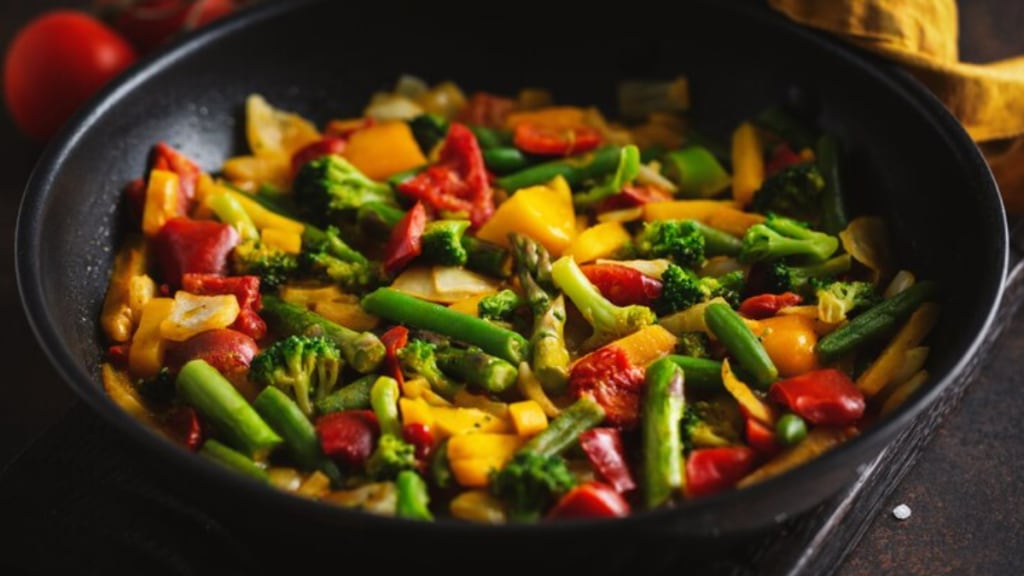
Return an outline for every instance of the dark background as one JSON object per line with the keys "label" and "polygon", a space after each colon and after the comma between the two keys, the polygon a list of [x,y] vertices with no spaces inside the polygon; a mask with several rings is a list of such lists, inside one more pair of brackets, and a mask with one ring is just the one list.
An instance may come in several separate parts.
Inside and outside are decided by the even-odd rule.
{"label": "dark background", "polygon": [[[1024,350],[1024,311],[1013,319],[977,380],[970,387],[958,411],[948,418],[928,445],[920,460],[881,507],[860,543],[836,572],[843,576],[873,574],[1024,574],[1024,560],[1017,551],[1024,543],[1024,466],[1024,427],[1018,423],[1024,410],[1023,377],[1015,364]],[[6,467],[38,436],[63,417],[76,401],[49,365],[26,322],[17,293],[14,263],[14,233],[21,192],[42,146],[19,136],[5,111],[0,114],[0,228],[3,233],[0,248],[0,311],[5,333],[0,349],[1,365],[7,367],[0,404],[0,467]],[[961,2],[961,53],[964,60],[980,62],[1024,52],[1024,4],[1016,0],[965,0]],[[15,30],[35,14],[53,6],[84,6],[88,3],[35,0],[27,2],[0,2],[0,47],[6,48]],[[897,522],[890,511],[901,502],[912,508],[912,518]]]}

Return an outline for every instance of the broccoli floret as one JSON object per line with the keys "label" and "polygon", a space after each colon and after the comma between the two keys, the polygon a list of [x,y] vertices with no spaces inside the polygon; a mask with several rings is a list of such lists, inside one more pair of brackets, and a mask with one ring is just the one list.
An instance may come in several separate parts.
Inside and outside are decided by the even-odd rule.
{"label": "broccoli floret", "polygon": [[462,243],[463,235],[471,223],[467,220],[435,220],[426,224],[422,237],[422,253],[423,257],[439,265],[452,266],[463,266],[467,263],[468,254]]}
{"label": "broccoli floret", "polygon": [[298,258],[294,255],[267,245],[259,241],[248,241],[237,245],[231,254],[231,265],[233,273],[237,275],[254,275],[260,277],[260,287],[262,291],[272,290],[280,286],[296,276],[299,268]]}
{"label": "broccoli floret", "polygon": [[513,314],[523,303],[523,299],[515,292],[509,289],[506,289],[499,292],[483,297],[478,303],[478,312],[480,317],[491,320],[506,321],[510,319]]}
{"label": "broccoli floret", "polygon": [[762,213],[774,213],[802,220],[813,218],[821,211],[821,195],[825,185],[825,180],[815,163],[809,162],[786,167],[765,179],[760,189],[755,192],[752,203],[753,210]]}
{"label": "broccoli floret", "polygon": [[303,252],[299,258],[302,270],[305,276],[337,284],[347,292],[358,293],[372,289],[378,283],[379,275],[375,266],[371,263],[347,262],[324,251],[315,251],[313,252]]}
{"label": "broccoli floret", "polygon": [[152,406],[165,407],[169,406],[173,401],[176,395],[175,384],[175,375],[164,365],[157,374],[151,377],[138,379],[135,383],[135,388],[146,402]]}
{"label": "broccoli floret", "polygon": [[435,344],[419,339],[410,339],[406,345],[399,349],[397,353],[400,365],[403,371],[418,375],[426,379],[433,391],[447,398],[452,398],[461,387],[445,375],[438,366],[436,354],[437,348]]}
{"label": "broccoli floret", "polygon": [[377,447],[367,460],[365,466],[367,475],[372,479],[377,481],[394,480],[402,470],[414,470],[417,466],[415,455],[415,446],[392,434],[385,433],[380,436]]}
{"label": "broccoli floret", "polygon": [[572,488],[577,482],[561,456],[555,455],[545,456],[529,450],[525,450],[516,453],[505,465],[502,469],[491,473],[489,484],[491,493],[505,502],[510,519],[520,521],[535,521],[563,494]]}
{"label": "broccoli floret", "polygon": [[851,264],[851,257],[847,254],[843,254],[820,263],[806,266],[794,266],[781,262],[775,262],[770,265],[765,276],[766,291],[774,293],[794,292],[806,297],[810,296],[817,287],[817,284],[849,271]]}
{"label": "broccoli floret", "polygon": [[652,310],[642,305],[618,306],[608,301],[594,285],[590,282],[571,256],[563,256],[551,265],[552,278],[555,284],[575,305],[592,329],[592,333],[583,344],[583,349],[593,349],[621,337],[625,336],[653,323],[656,318]]}
{"label": "broccoli floret", "polygon": [[326,155],[305,164],[296,175],[293,188],[296,203],[307,211],[308,216],[315,221],[323,222],[328,218],[339,213],[357,209],[368,202],[383,202],[394,205],[395,201],[391,188],[386,184],[373,181],[364,175],[344,158],[336,155]]}
{"label": "broccoli floret", "polygon": [[655,308],[659,315],[666,315],[721,296],[733,307],[738,306],[743,285],[743,271],[731,272],[718,278],[712,277],[698,277],[694,272],[671,263],[661,275],[662,287],[661,294],[655,302]]}
{"label": "broccoli floret", "polygon": [[703,263],[705,256],[705,239],[700,229],[694,222],[687,220],[666,220],[646,223],[634,239],[633,243],[638,256],[642,258],[654,259],[661,258],[669,258],[677,264],[690,268],[697,268]]}
{"label": "broccoli floret", "polygon": [[273,343],[254,357],[251,362],[249,372],[249,379],[259,384],[277,387],[291,396],[306,415],[313,414],[312,396],[318,401],[328,395],[336,386],[342,367],[341,353],[334,342],[324,337],[293,335]]}
{"label": "broccoli floret", "polygon": [[675,350],[677,354],[695,358],[710,358],[709,350],[710,342],[708,335],[704,332],[684,332],[678,335]]}
{"label": "broccoli floret", "polygon": [[836,323],[847,319],[851,314],[871,307],[881,300],[880,296],[872,283],[860,281],[836,281],[817,287],[816,294],[818,302],[819,318],[823,321],[829,323]]}
{"label": "broccoli floret", "polygon": [[745,263],[779,259],[790,256],[802,256],[819,263],[830,257],[840,247],[837,237],[813,230],[801,222],[781,216],[770,214],[765,222],[753,225],[748,229],[743,238],[743,245],[738,259]]}
{"label": "broccoli floret", "polygon": [[719,396],[708,400],[702,400],[687,404],[681,426],[684,446],[684,450],[688,452],[694,448],[718,447],[732,445],[738,443],[741,437],[743,417],[736,402],[731,397]]}

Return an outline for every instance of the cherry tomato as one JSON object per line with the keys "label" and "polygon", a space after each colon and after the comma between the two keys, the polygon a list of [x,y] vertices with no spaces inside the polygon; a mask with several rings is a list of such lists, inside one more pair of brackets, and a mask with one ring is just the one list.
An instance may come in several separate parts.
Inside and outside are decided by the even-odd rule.
{"label": "cherry tomato", "polygon": [[541,155],[566,156],[586,152],[597,148],[602,142],[601,133],[594,128],[583,126],[560,130],[524,122],[517,125],[514,132],[514,145],[524,152]]}
{"label": "cherry tomato", "polygon": [[323,415],[316,420],[315,427],[324,454],[347,466],[361,466],[370,456],[380,432],[376,417],[371,410],[346,410]]}
{"label": "cherry tomato", "polygon": [[29,22],[17,33],[6,54],[4,72],[5,96],[8,109],[20,130],[33,139],[45,140],[52,136],[79,107],[109,81],[136,61],[136,52],[125,39],[100,21],[87,14],[72,10],[58,10],[46,13]]}
{"label": "cherry tomato", "polygon": [[98,8],[121,34],[122,34],[142,53],[152,51],[181,34],[200,27],[235,10],[237,4],[232,0],[140,0],[125,2],[121,0],[101,0],[96,3]]}

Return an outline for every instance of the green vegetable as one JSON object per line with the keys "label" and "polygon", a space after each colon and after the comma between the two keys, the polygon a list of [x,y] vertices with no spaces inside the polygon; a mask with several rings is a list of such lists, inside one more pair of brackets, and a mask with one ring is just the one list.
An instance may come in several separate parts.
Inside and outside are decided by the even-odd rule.
{"label": "green vegetable", "polygon": [[531,371],[548,394],[559,394],[565,391],[568,380],[570,357],[564,338],[564,328],[566,320],[564,297],[560,294],[554,298],[541,285],[542,280],[548,286],[552,285],[550,277],[550,255],[544,247],[532,239],[524,235],[513,233],[510,237],[516,257],[518,277],[533,316],[533,329],[530,337],[531,353]]}
{"label": "green vegetable", "polygon": [[775,134],[788,143],[797,151],[814,146],[815,134],[794,117],[792,113],[779,106],[770,106],[759,113],[754,120],[755,124]]}
{"label": "green vegetable", "polygon": [[553,281],[576,306],[584,318],[592,328],[592,333],[583,344],[583,349],[593,349],[618,338],[630,334],[655,321],[655,315],[649,308],[638,305],[620,307],[608,301],[594,285],[590,282],[571,256],[563,256],[552,264],[551,271]]}
{"label": "green vegetable", "polygon": [[259,239],[259,233],[253,221],[240,202],[228,193],[217,193],[207,197],[206,202],[220,221],[229,224],[238,231],[243,242],[252,242]]}
{"label": "green vegetable", "polygon": [[305,224],[303,229],[302,236],[303,251],[319,251],[346,262],[366,265],[370,262],[362,253],[348,245],[341,237],[339,230],[334,225],[322,230],[310,224]]}
{"label": "green vegetable", "polygon": [[468,220],[434,220],[427,223],[424,229],[422,237],[422,257],[433,263],[446,266],[461,266],[467,263],[468,255],[461,241],[462,237],[471,224]]}
{"label": "green vegetable", "polygon": [[546,183],[558,176],[563,176],[571,187],[576,187],[588,180],[597,178],[612,173],[620,163],[621,148],[617,146],[607,146],[597,149],[592,153],[544,163],[532,166],[497,179],[495,186],[511,194],[522,188]]}
{"label": "green vegetable", "polygon": [[294,181],[293,192],[297,204],[302,207],[309,219],[315,222],[324,222],[334,216],[347,211],[353,211],[370,202],[382,202],[395,205],[394,196],[390,187],[386,184],[376,182],[368,178],[345,159],[336,155],[326,155],[308,162],[300,169]]}
{"label": "green vegetable", "polygon": [[558,455],[577,442],[581,433],[601,423],[605,417],[605,412],[601,405],[588,396],[582,396],[550,421],[549,426],[534,436],[520,448],[520,452],[531,452],[544,456]]}
{"label": "green vegetable", "polygon": [[839,248],[839,242],[836,237],[810,229],[802,223],[785,217],[770,214],[765,222],[753,225],[748,229],[743,238],[743,244],[739,257],[740,261],[746,263],[777,259],[790,256],[802,256],[817,262],[824,262]]}
{"label": "green vegetable", "polygon": [[817,220],[822,202],[822,196],[826,183],[816,164],[808,162],[785,167],[766,178],[759,189],[755,192],[752,202],[752,208],[759,213],[773,213],[801,220]]}
{"label": "green vegetable", "polygon": [[285,447],[297,464],[307,471],[320,470],[337,486],[341,480],[341,475],[337,466],[323,454],[314,426],[295,402],[277,388],[268,385],[254,400],[253,406],[269,425],[283,438]]}
{"label": "green vegetable", "polygon": [[599,184],[582,193],[573,194],[573,202],[576,210],[586,210],[594,207],[604,200],[619,193],[623,187],[637,178],[640,168],[640,151],[635,145],[628,145],[621,148],[619,160],[615,172]]}
{"label": "green vegetable", "polygon": [[[735,445],[742,442],[742,433],[745,423],[745,419],[734,399],[727,394],[718,394],[707,400],[686,403],[682,424],[682,440],[684,447],[684,453],[689,453],[692,449]],[[689,376],[686,385],[689,392]]]}
{"label": "green vegetable", "polygon": [[509,147],[512,143],[512,135],[509,131],[473,124],[468,127],[476,138],[478,143],[482,150],[488,150],[503,147]]}
{"label": "green vegetable", "polygon": [[880,338],[892,332],[922,304],[934,295],[936,287],[933,281],[921,281],[890,298],[884,300],[854,318],[849,322],[823,337],[818,342],[816,349],[819,359],[826,364],[833,362],[867,342]]}
{"label": "green vegetable", "polygon": [[214,435],[249,457],[261,456],[283,442],[282,438],[266,423],[232,384],[213,367],[201,358],[184,363],[178,374],[175,383],[179,396],[188,404],[194,407],[207,423],[212,427]]}
{"label": "green vegetable", "polygon": [[429,330],[467,344],[477,346],[489,354],[495,355],[516,365],[529,357],[529,344],[524,337],[517,333],[476,317],[461,313],[444,306],[421,300],[415,297],[390,288],[379,288],[362,298],[362,306],[368,312],[389,320],[425,330]]}
{"label": "green vegetable", "polygon": [[385,202],[369,202],[362,205],[357,209],[356,220],[361,231],[370,237],[387,237],[393,227],[406,214],[401,208]]}
{"label": "green vegetable", "polygon": [[661,315],[666,315],[721,296],[732,306],[738,306],[744,281],[742,270],[731,272],[719,278],[711,277],[698,277],[694,272],[671,263],[661,275],[662,291],[654,303],[655,310]]}
{"label": "green vegetable", "polygon": [[247,456],[211,438],[206,440],[198,452],[202,456],[250,477],[265,482],[269,482],[269,477],[266,471]]}
{"label": "green vegetable", "polygon": [[678,355],[699,359],[706,359],[710,357],[709,346],[710,348],[710,341],[706,333],[702,331],[694,331],[692,332],[683,332],[676,334],[677,338],[677,343],[675,349]]}
{"label": "green vegetable", "polygon": [[505,289],[499,292],[485,296],[478,303],[478,313],[480,317],[488,320],[505,321],[510,320],[515,311],[522,305],[523,301],[517,293],[509,289]]}
{"label": "green vegetable", "polygon": [[492,148],[487,148],[482,151],[483,160],[488,169],[498,174],[505,174],[526,168],[531,163],[530,159],[517,148],[513,147],[496,147]]}
{"label": "green vegetable", "polygon": [[417,116],[408,121],[411,130],[416,141],[424,155],[429,155],[432,150],[446,138],[449,126],[448,121],[442,116],[435,114],[425,113]]}
{"label": "green vegetable", "polygon": [[490,355],[474,347],[467,349],[450,347],[437,351],[437,364],[446,373],[455,377],[473,387],[481,389],[492,394],[501,394],[515,385],[518,375],[518,370],[517,366],[495,356]]}
{"label": "green vegetable", "polygon": [[323,414],[345,410],[370,408],[370,391],[376,379],[376,375],[370,374],[361,377],[346,385],[332,392],[320,400],[315,402],[316,413]]}
{"label": "green vegetable", "polygon": [[355,262],[349,262],[336,257],[325,251],[308,252],[304,251],[299,256],[300,267],[305,277],[336,284],[348,292],[361,292],[371,288],[378,284],[382,276],[379,266]]}
{"label": "green vegetable", "polygon": [[797,444],[805,438],[807,434],[807,426],[805,421],[799,416],[793,413],[786,413],[780,417],[776,423],[776,436],[783,445],[788,446],[792,446]]}
{"label": "green vegetable", "polygon": [[816,151],[816,161],[825,182],[825,186],[821,193],[820,220],[822,230],[830,234],[837,234],[847,227],[848,223],[842,190],[842,183],[840,165],[841,150],[839,141],[834,135],[825,134],[818,141]]}
{"label": "green vegetable", "polygon": [[239,243],[231,252],[230,261],[232,272],[236,275],[254,275],[260,277],[260,289],[265,292],[274,290],[296,276],[299,268],[299,264],[297,256],[267,245],[257,240]]}
{"label": "green vegetable", "polygon": [[499,471],[492,472],[489,482],[491,492],[506,503],[509,519],[517,521],[536,521],[563,494],[572,488],[576,483],[575,478],[569,470],[564,459],[556,454],[544,454],[521,448]]}
{"label": "green vegetable", "polygon": [[663,156],[666,176],[676,184],[679,190],[678,195],[685,198],[711,198],[729,186],[731,182],[731,177],[710,151],[703,146],[691,145],[679,150],[674,150]]}
{"label": "green vegetable", "polygon": [[417,463],[415,457],[415,447],[398,436],[390,433],[383,433],[378,440],[378,445],[368,459],[365,465],[367,475],[372,479],[378,481],[393,480],[403,471],[412,471],[416,469]]}
{"label": "green vegetable", "polygon": [[712,303],[705,308],[704,319],[709,329],[729,352],[754,379],[754,383],[761,389],[767,389],[778,377],[778,371],[759,340],[736,312],[728,305],[720,303]]}
{"label": "green vegetable", "polygon": [[765,280],[767,291],[774,293],[792,292],[806,296],[812,295],[817,285],[829,279],[845,273],[851,269],[852,259],[849,254],[842,254],[820,263],[804,266],[793,266],[780,261],[772,263],[767,271]]}
{"label": "green vegetable", "polygon": [[403,371],[418,375],[427,380],[432,390],[438,394],[450,400],[454,397],[457,392],[462,389],[462,385],[455,382],[442,372],[437,363],[436,345],[427,341],[418,339],[410,339],[405,346],[399,349],[397,353],[400,365]]}
{"label": "green vegetable", "polygon": [[374,383],[370,392],[370,398],[371,406],[376,417],[382,434],[391,434],[399,438],[402,434],[402,425],[398,409],[398,401],[400,394],[398,382],[394,378],[387,376],[379,376]]}
{"label": "green vegetable", "polygon": [[685,406],[683,370],[669,359],[662,358],[647,366],[642,404],[643,418],[643,460],[642,491],[644,504],[649,510],[665,504],[682,485],[682,443],[679,429]]}
{"label": "green vegetable", "polygon": [[429,493],[426,484],[423,479],[417,472],[410,470],[403,470],[397,474],[396,483],[397,494],[396,501],[396,513],[398,517],[429,521],[434,520],[429,508]]}
{"label": "green vegetable", "polygon": [[263,296],[261,315],[271,328],[279,334],[293,334],[311,336],[323,336],[333,341],[338,347],[343,358],[351,368],[361,373],[370,373],[375,371],[385,356],[385,348],[377,336],[370,332],[357,332],[328,320],[304,307],[287,302],[276,296],[267,294]]}
{"label": "green vegetable", "polygon": [[644,223],[643,227],[633,240],[638,257],[651,259],[668,258],[678,265],[690,268],[697,268],[704,262],[706,241],[701,229],[693,220],[663,220]]}
{"label": "green vegetable", "polygon": [[722,255],[729,256],[738,256],[742,249],[742,241],[733,235],[718,229],[714,228],[695,220],[689,220],[692,224],[701,234],[704,238],[704,255],[709,257]]}
{"label": "green vegetable", "polygon": [[510,252],[502,246],[466,234],[462,238],[462,245],[467,253],[466,268],[484,274],[498,278],[508,278],[512,272],[512,258]]}
{"label": "green vegetable", "polygon": [[711,393],[724,390],[721,374],[722,362],[711,359],[674,354],[666,357],[682,369],[685,375],[687,391],[699,393]]}
{"label": "green vegetable", "polygon": [[881,300],[880,296],[872,283],[860,281],[832,281],[834,282],[820,284],[815,291],[819,307],[819,314],[824,322],[835,323],[843,321],[858,312],[873,306]]}
{"label": "green vegetable", "polygon": [[304,414],[308,416],[313,413],[313,401],[325,398],[334,388],[338,380],[342,366],[341,356],[337,346],[329,338],[293,335],[275,342],[263,350],[252,359],[248,377],[254,382],[267,386],[279,388],[293,398]]}
{"label": "green vegetable", "polygon": [[444,438],[435,447],[430,455],[429,470],[431,479],[436,486],[442,490],[446,490],[455,485],[454,477],[450,467],[447,452],[449,438]]}

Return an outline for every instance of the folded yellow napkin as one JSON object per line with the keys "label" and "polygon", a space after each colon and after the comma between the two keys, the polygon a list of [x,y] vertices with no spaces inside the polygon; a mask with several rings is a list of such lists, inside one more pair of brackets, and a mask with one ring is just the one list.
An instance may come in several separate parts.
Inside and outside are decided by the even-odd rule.
{"label": "folded yellow napkin", "polygon": [[800,24],[819,29],[899,63],[932,91],[959,120],[984,153],[999,185],[1008,212],[1024,212],[1024,56],[983,64],[960,62],[958,54],[958,12],[955,0],[767,0],[770,6]]}

